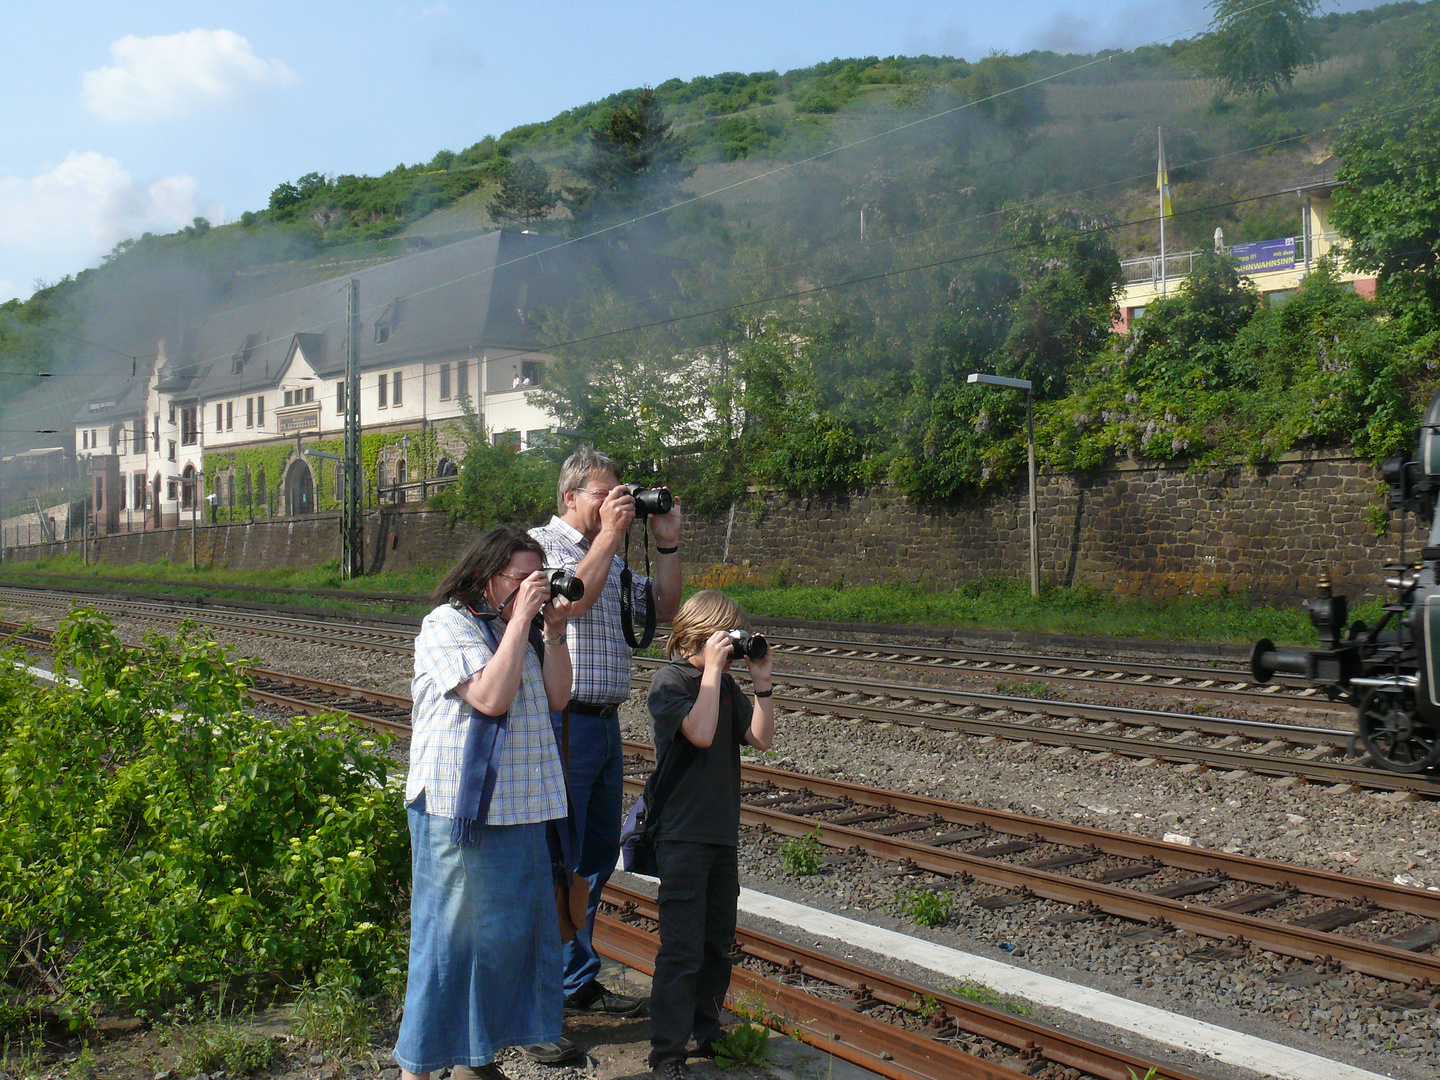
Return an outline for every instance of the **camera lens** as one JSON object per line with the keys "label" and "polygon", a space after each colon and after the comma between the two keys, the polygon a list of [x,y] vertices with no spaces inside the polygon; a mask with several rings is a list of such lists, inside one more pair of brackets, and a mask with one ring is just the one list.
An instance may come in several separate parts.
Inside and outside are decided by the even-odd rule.
{"label": "camera lens", "polygon": [[649,489],[638,483],[625,485],[635,501],[637,518],[644,518],[650,514],[664,515],[670,511],[673,505],[673,495],[667,487]]}
{"label": "camera lens", "polygon": [[732,657],[736,659],[744,658],[751,659],[761,659],[768,653],[768,644],[764,636],[739,629],[733,629],[728,632],[731,641]]}
{"label": "camera lens", "polygon": [[572,601],[576,601],[582,598],[586,592],[583,580],[562,568],[546,568],[545,572],[549,578],[552,599],[559,597]]}

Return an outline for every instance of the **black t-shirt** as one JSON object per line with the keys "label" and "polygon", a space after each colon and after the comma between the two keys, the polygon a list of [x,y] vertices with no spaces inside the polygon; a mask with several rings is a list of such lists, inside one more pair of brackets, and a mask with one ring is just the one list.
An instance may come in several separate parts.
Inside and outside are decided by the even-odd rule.
{"label": "black t-shirt", "polygon": [[648,699],[658,760],[678,737],[681,743],[675,751],[683,756],[670,769],[680,768],[678,775],[671,771],[670,792],[663,802],[653,835],[658,840],[678,840],[737,846],[740,814],[740,748],[749,732],[753,706],[728,673],[722,675],[716,731],[710,747],[703,749],[691,745],[680,730],[699,693],[703,671],[684,660],[671,662],[654,673]]}

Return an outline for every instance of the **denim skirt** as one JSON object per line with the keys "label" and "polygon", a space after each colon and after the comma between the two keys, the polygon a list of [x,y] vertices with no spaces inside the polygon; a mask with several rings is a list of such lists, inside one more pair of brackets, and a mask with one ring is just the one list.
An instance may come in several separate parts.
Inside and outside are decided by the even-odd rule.
{"label": "denim skirt", "polygon": [[426,814],[422,797],[408,811],[412,845],[413,882],[408,981],[403,1018],[394,1055],[399,1066],[420,1073],[458,1064],[478,1066],[491,1062],[502,1047],[556,1041],[563,1020],[562,959],[545,823],[485,827],[479,844],[461,847],[450,842],[452,819]]}

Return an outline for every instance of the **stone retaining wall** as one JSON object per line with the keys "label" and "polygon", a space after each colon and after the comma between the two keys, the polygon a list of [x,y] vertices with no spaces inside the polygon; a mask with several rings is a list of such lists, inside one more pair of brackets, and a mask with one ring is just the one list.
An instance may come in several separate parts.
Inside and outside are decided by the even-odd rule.
{"label": "stone retaining wall", "polygon": [[[1170,595],[1230,591],[1280,601],[1310,595],[1320,564],[1328,564],[1338,587],[1354,596],[1377,594],[1383,563],[1397,555],[1396,537],[1378,539],[1367,515],[1377,501],[1378,472],[1369,464],[1341,454],[1291,455],[1273,466],[1187,472],[1184,468],[1126,467],[1086,476],[1041,476],[1038,492],[1042,578],[1064,584],[1088,584],[1126,594]],[[1024,486],[971,504],[937,509],[919,507],[885,487],[843,499],[795,499],[779,493],[756,493],[715,521],[688,521],[683,542],[686,572],[725,562],[744,565],[760,580],[856,585],[903,581],[947,588],[982,577],[1024,579],[1029,561]],[[301,567],[338,556],[338,520],[331,514],[307,518],[199,527],[195,534],[200,564],[240,567]],[[443,514],[402,507],[367,518],[366,565],[397,570],[446,566],[476,534],[472,527],[451,527]],[[190,530],[183,528],[110,536],[91,541],[92,556],[113,563],[150,562],[165,557],[178,564],[190,559]],[[7,558],[80,551],[79,541],[11,549]]]}

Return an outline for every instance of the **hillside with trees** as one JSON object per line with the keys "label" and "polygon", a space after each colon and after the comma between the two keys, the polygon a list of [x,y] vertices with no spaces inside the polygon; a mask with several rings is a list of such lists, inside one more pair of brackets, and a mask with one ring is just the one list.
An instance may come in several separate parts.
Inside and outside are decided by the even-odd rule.
{"label": "hillside with trees", "polygon": [[[1408,440],[1437,362],[1434,215],[1437,3],[1402,3],[1316,19],[1312,0],[1280,0],[1257,19],[1251,5],[1216,0],[1211,32],[1171,44],[1095,54],[840,59],[789,72],[729,73],[628,91],[374,177],[306,175],[277,186],[267,204],[220,228],[199,221],[181,233],[122,244],[102,265],[0,309],[6,370],[60,370],[95,356],[93,342],[137,352],[158,323],[501,225],[663,251],[690,267],[677,291],[630,308],[597,280],[588,303],[548,314],[546,331],[559,358],[545,394],[565,427],[592,433],[628,467],[690,484],[699,509],[719,509],[756,482],[814,495],[889,480],[917,499],[947,501],[1011,480],[1024,465],[1023,403],[965,386],[965,373],[983,369],[1035,380],[1043,468],[1085,470],[1122,458],[1262,461],[1299,446],[1348,445],[1380,457]],[[1322,270],[1287,307],[1263,310],[1223,258],[1201,266],[1184,290],[1150,309],[1125,340],[1110,334],[1123,258],[1156,252],[1155,128],[1164,127],[1175,215],[1166,225],[1169,250],[1207,249],[1218,226],[1230,244],[1299,233],[1295,182],[1334,152],[1344,161],[1337,217],[1357,264],[1381,270],[1380,301],[1361,301]],[[141,282],[183,275],[165,310],[120,328],[96,317]],[[0,375],[0,397],[35,415],[48,404],[29,379]]]}

